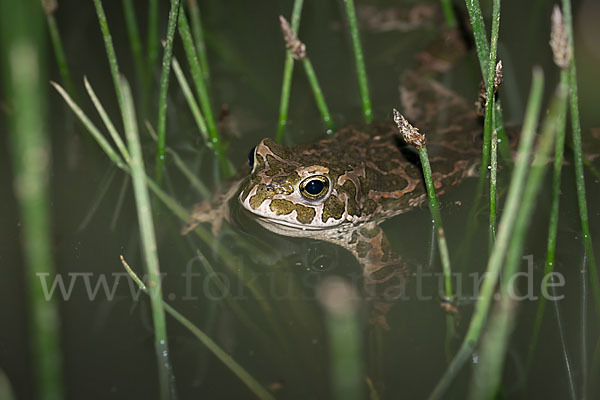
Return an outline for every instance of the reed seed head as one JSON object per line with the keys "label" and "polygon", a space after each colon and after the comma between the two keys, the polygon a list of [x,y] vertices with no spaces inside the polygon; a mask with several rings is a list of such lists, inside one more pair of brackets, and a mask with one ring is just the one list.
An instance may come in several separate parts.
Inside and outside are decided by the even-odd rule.
{"label": "reed seed head", "polygon": [[568,69],[569,67],[571,56],[571,48],[568,41],[567,30],[560,8],[555,4],[551,18],[552,24],[550,39],[550,44],[553,54],[553,58],[556,65],[560,68],[564,70]]}
{"label": "reed seed head", "polygon": [[294,59],[299,60],[303,60],[306,56],[306,48],[305,44],[300,41],[288,22],[284,17],[280,15],[280,23],[287,49],[289,49]]}
{"label": "reed seed head", "polygon": [[400,113],[397,109],[393,109],[394,120],[398,127],[399,131],[403,138],[406,143],[412,145],[418,149],[422,149],[426,146],[425,135],[419,132],[418,128],[413,127]]}

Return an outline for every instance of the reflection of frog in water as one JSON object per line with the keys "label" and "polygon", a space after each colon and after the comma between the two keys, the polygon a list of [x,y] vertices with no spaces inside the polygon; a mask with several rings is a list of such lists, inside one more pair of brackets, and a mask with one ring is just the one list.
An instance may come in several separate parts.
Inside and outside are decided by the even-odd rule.
{"label": "reflection of frog in water", "polygon": [[[245,179],[235,182],[231,189],[215,203],[224,210],[229,199],[236,196],[243,208],[252,214],[264,228],[284,236],[313,238],[334,243],[350,251],[362,266],[367,296],[374,300],[372,317],[385,325],[384,314],[390,306],[391,297],[401,294],[409,273],[406,265],[392,249],[379,224],[385,220],[419,206],[426,201],[426,194],[418,158],[414,150],[404,143],[390,117],[390,123],[374,124],[364,129],[352,125],[340,130],[332,136],[312,144],[287,147],[268,139],[263,139],[250,154],[251,171]],[[435,81],[424,78],[422,71],[443,68],[444,64],[430,55],[422,57],[420,72],[413,71],[405,74],[401,84],[402,111],[410,121],[424,133],[433,135],[428,145],[436,190],[440,194],[466,177],[473,175],[481,149],[479,138],[482,128],[473,106]],[[191,229],[200,222],[212,222],[215,229],[221,222],[214,220],[214,207],[206,203],[197,207],[187,229]],[[459,43],[452,34],[446,43]]]}

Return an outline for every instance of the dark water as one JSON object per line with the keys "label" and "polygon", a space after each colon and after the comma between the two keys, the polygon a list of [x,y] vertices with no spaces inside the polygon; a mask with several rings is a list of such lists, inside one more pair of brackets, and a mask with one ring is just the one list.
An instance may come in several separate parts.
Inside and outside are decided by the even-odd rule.
{"label": "dark water", "polygon": [[[226,230],[214,243],[231,256],[233,269],[227,268],[214,245],[210,246],[193,236],[180,237],[181,222],[160,206],[156,220],[161,270],[165,273],[164,292],[171,304],[212,337],[260,382],[274,389],[277,398],[331,398],[331,391],[324,315],[314,293],[319,281],[329,276],[360,277],[359,265],[349,253],[332,245],[306,240],[282,238],[261,228],[246,217],[236,214],[237,226]],[[147,299],[134,300],[118,258],[121,253],[138,272],[143,269],[133,195],[129,186],[120,201],[124,178],[93,143],[56,94],[51,92],[53,238],[55,263],[67,286],[74,279],[72,295],[61,303],[66,381],[68,398],[158,398],[151,318]],[[284,52],[277,19],[279,14],[290,15],[292,1],[213,1],[200,2],[207,33],[214,109],[227,104],[237,136],[229,139],[228,155],[235,165],[245,164],[248,151],[262,138],[275,135]],[[408,299],[398,302],[388,316],[391,331],[376,330],[362,318],[364,369],[383,398],[425,398],[446,369],[445,316],[441,309],[437,276],[409,288]],[[548,44],[551,2],[507,2],[502,11],[499,54],[504,63],[505,86],[501,94],[507,123],[521,123],[534,64],[544,67],[547,93],[551,93],[558,79]],[[334,1],[307,2],[302,13],[301,32],[337,126],[362,122],[349,36],[343,30],[342,3]],[[530,374],[525,380],[524,371],[537,300],[519,301],[517,320],[508,351],[501,394],[507,398],[564,398],[569,395],[564,360],[552,302],[548,304],[540,338]],[[13,197],[5,191],[2,210],[2,299],[0,361],[21,399],[31,397],[26,328],[18,213]],[[362,35],[376,119],[391,119],[391,108],[399,105],[399,76],[411,66],[415,55],[439,33],[439,25],[381,31],[381,21],[363,27]],[[61,1],[57,16],[69,62],[85,109],[99,122],[80,82],[86,74],[112,117],[118,121],[119,116],[92,2]],[[566,343],[576,380],[581,378],[580,270],[583,257],[572,167],[564,169],[556,268],[564,276],[565,286],[558,288],[559,305],[566,334]],[[180,325],[170,319],[168,328],[173,366],[180,398],[250,398],[252,394],[230,371]],[[455,269],[463,275],[458,334],[464,334],[473,308],[474,278],[486,268],[487,216],[483,210],[469,253],[464,254],[465,223],[475,195],[476,181],[471,179],[442,198],[444,222]],[[584,130],[600,125],[597,109],[600,82],[595,76],[600,59],[598,48],[600,7],[592,0],[575,2],[575,26],[582,123]],[[217,181],[216,164],[204,146],[173,76],[169,107],[167,141],[212,189]],[[442,271],[435,253],[430,265],[431,229],[429,210],[422,208],[383,223],[392,244],[412,266],[430,272]],[[306,144],[326,134],[301,67],[296,64],[286,142]],[[550,190],[549,181],[541,193],[524,251],[533,261],[530,293],[523,277],[519,293],[541,296]],[[104,2],[123,73],[136,85],[120,2]],[[441,81],[474,101],[479,81],[479,70],[473,50]],[[200,198],[170,162],[165,187],[187,208]],[[600,241],[599,181],[591,174],[587,176],[588,203],[593,237]],[[226,284],[237,308],[227,303],[196,255],[199,250]],[[589,297],[588,360],[598,348],[598,326]],[[470,361],[452,389],[453,398],[464,398],[475,363]],[[88,278],[92,289],[103,275],[111,287],[120,279],[112,300],[101,289],[92,300],[84,280]],[[358,5],[373,7],[380,14],[391,7],[404,8],[418,2],[358,1]],[[10,188],[10,172],[3,152],[2,182]],[[148,168],[152,167],[153,143],[144,137]],[[499,173],[504,189],[510,177],[508,168]],[[137,2],[139,16],[146,16],[143,2]],[[55,67],[50,68],[49,77],[60,80]],[[175,52],[183,63],[184,57],[179,42]],[[161,16],[165,26],[167,10],[164,3]],[[593,384],[590,399],[600,392]],[[148,117],[155,126],[155,112]],[[528,271],[525,259],[521,270]]]}

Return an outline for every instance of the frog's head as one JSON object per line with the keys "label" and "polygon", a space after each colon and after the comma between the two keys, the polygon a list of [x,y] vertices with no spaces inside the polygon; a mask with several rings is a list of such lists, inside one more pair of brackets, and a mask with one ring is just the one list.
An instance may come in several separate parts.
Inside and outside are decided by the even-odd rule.
{"label": "frog's head", "polygon": [[275,225],[283,229],[287,228],[307,230],[316,230],[332,228],[357,219],[360,215],[360,179],[353,171],[322,159],[317,154],[299,147],[288,148],[269,139],[263,139],[252,151],[249,156],[249,162],[252,167],[251,175],[241,185],[239,200],[243,207],[258,217],[263,225]]}

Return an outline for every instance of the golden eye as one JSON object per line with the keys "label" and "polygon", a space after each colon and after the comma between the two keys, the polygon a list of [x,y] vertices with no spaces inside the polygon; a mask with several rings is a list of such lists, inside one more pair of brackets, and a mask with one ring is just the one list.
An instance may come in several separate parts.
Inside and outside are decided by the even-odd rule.
{"label": "golden eye", "polygon": [[302,196],[310,200],[317,200],[321,198],[326,195],[329,189],[329,181],[327,177],[320,175],[315,175],[317,176],[312,176],[302,181],[299,186],[300,192]]}

